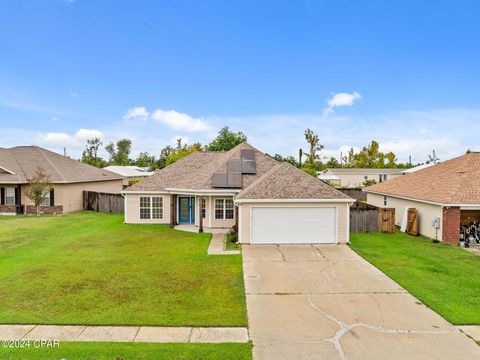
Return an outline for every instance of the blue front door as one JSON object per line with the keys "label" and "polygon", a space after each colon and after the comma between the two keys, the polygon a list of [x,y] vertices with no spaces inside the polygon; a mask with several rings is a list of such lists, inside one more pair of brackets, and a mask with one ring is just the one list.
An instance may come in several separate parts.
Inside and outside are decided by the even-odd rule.
{"label": "blue front door", "polygon": [[194,223],[195,219],[195,198],[193,197],[179,197],[178,200],[178,222],[181,223]]}

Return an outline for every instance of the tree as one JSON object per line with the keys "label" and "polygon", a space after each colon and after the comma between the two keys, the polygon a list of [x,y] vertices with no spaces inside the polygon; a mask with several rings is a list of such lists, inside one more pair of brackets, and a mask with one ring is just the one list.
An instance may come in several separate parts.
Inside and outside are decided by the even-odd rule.
{"label": "tree", "polygon": [[129,165],[130,161],[129,157],[131,150],[132,144],[131,140],[127,139],[122,139],[117,141],[116,145],[112,142],[107,145],[105,149],[108,153],[110,157],[109,160],[109,164],[114,165],[120,165],[122,166]]}
{"label": "tree", "polygon": [[165,162],[165,166],[167,166],[181,159],[194,152],[201,150],[201,144],[199,143],[194,143],[196,144],[188,145],[183,145],[183,147],[177,147],[170,155],[166,157]]}
{"label": "tree", "polygon": [[436,154],[435,150],[433,149],[431,154],[428,155],[428,158],[426,162],[427,164],[434,163],[432,164],[437,164],[440,160]]}
{"label": "tree", "polygon": [[315,168],[317,162],[320,158],[320,152],[324,149],[324,145],[321,145],[319,139],[318,135],[314,134],[311,129],[306,129],[304,135],[306,140],[310,147],[309,152],[304,152],[307,158],[305,165],[307,167]]}
{"label": "tree", "polygon": [[326,163],[325,164],[326,167],[329,168],[340,168],[341,166],[341,165],[338,160],[334,157],[330,157]]}
{"label": "tree", "polygon": [[148,152],[141,152],[137,157],[135,161],[134,162],[135,165],[141,167],[147,167],[151,169],[155,167],[156,160],[155,156],[150,155]]}
{"label": "tree", "polygon": [[36,213],[38,217],[40,214],[40,206],[44,201],[49,193],[51,185],[50,178],[42,167],[37,167],[37,168],[33,177],[27,179],[28,185],[27,190],[25,194],[34,204],[36,208]]}
{"label": "tree", "polygon": [[377,183],[374,179],[368,179],[363,182],[363,186],[366,187],[373,185]]}
{"label": "tree", "polygon": [[364,146],[359,152],[355,153],[353,148],[351,148],[346,156],[342,157],[342,161],[345,165],[345,167],[358,168],[395,168],[398,166],[396,162],[398,157],[392,152],[384,153],[379,150],[379,143],[373,139],[372,141],[368,146]]}
{"label": "tree", "polygon": [[98,154],[99,149],[103,144],[100,138],[92,138],[87,141],[86,149],[82,152],[82,162],[91,165],[98,167],[104,167],[106,164],[105,160],[99,157]]}
{"label": "tree", "polygon": [[241,132],[231,132],[227,126],[220,130],[216,138],[211,142],[205,146],[205,151],[227,151],[242,143],[247,142],[247,136]]}
{"label": "tree", "polygon": [[287,156],[285,157],[279,154],[276,154],[272,157],[276,160],[280,162],[287,162],[294,166],[299,167],[299,164],[295,157],[291,156]]}

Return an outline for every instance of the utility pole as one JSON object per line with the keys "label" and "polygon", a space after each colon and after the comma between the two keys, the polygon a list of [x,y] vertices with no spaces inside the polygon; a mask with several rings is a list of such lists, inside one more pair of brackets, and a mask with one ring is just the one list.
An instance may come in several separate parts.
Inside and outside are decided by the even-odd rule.
{"label": "utility pole", "polygon": [[300,147],[299,152],[299,167],[302,167],[302,161],[303,151]]}

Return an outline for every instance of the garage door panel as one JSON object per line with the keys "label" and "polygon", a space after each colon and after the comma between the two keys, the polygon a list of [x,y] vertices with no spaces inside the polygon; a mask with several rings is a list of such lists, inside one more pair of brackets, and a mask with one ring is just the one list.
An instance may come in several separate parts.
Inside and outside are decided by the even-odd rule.
{"label": "garage door panel", "polygon": [[336,207],[252,207],[251,219],[252,233],[252,244],[271,244],[336,243]]}

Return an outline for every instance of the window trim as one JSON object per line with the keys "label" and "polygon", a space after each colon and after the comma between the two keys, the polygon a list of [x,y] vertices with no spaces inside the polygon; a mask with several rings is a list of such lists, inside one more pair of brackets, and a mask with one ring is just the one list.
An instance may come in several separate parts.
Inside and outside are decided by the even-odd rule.
{"label": "window trim", "polygon": [[[152,195],[154,196],[140,196],[139,199],[139,216],[140,220],[163,220],[164,218],[164,197],[162,196],[156,196]],[[149,216],[147,217],[142,217],[142,213],[141,210],[143,209],[148,209],[148,212]],[[150,199],[148,201],[148,206],[143,206],[142,208],[142,198]],[[154,208],[155,210],[160,209],[160,212],[159,217],[154,217]],[[159,203],[157,203],[161,205],[157,207],[155,206],[154,206],[154,199],[160,199]]]}
{"label": "window trim", "polygon": [[[233,199],[227,198],[215,198],[214,210],[214,214],[215,220],[231,220],[235,218],[235,208],[234,204]],[[233,207],[228,209],[228,210],[232,210],[232,218],[227,218],[226,215],[227,209],[226,204],[227,201],[231,201],[233,205]],[[217,217],[217,210],[222,210],[222,216],[221,218]],[[221,201],[222,204],[221,208],[217,206],[217,201]]]}
{"label": "window trim", "polygon": [[[16,205],[16,194],[15,187],[5,187],[5,201],[4,199],[5,205]],[[13,198],[13,203],[10,203],[6,200],[9,198]],[[8,195],[7,193],[10,189],[13,193],[13,195]]]}

